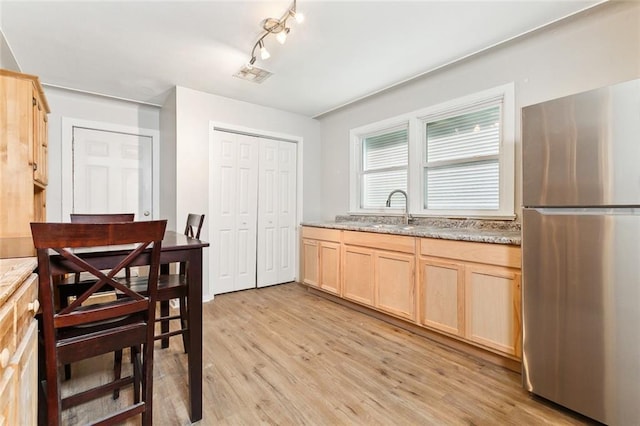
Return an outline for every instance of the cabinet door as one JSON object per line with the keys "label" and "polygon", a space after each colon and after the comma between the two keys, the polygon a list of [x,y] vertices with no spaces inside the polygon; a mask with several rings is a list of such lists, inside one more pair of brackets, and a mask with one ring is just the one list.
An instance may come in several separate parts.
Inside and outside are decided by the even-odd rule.
{"label": "cabinet door", "polygon": [[521,312],[520,273],[505,268],[485,266],[475,266],[467,265],[465,274],[466,336],[469,340],[517,357],[521,357],[521,323],[520,318]]}
{"label": "cabinet door", "polygon": [[302,246],[303,244],[303,272],[302,270],[303,283],[318,287],[320,286],[319,277],[319,243],[314,240],[303,239]]}
{"label": "cabinet door", "polygon": [[373,250],[345,245],[344,248],[343,271],[343,297],[370,306],[374,306],[374,261]]}
{"label": "cabinet door", "polygon": [[338,295],[340,294],[340,244],[331,242],[321,242],[319,246],[320,248],[319,260],[320,270],[320,286],[322,289]]}
{"label": "cabinet door", "polygon": [[415,256],[407,254],[375,251],[375,303],[376,307],[394,315],[411,320],[415,320]]}
{"label": "cabinet door", "polygon": [[30,119],[32,112],[32,82],[26,79],[10,77],[0,74],[0,143],[0,204],[3,212],[0,216],[0,238],[31,237],[30,222],[34,221],[34,206],[33,193],[34,189],[33,174],[32,133],[33,127]]}
{"label": "cabinet door", "polygon": [[421,259],[420,264],[420,324],[459,336],[464,336],[464,265],[458,263],[438,261],[430,259]]}
{"label": "cabinet door", "polygon": [[[9,426],[19,424],[15,420],[15,412],[16,408],[15,397],[15,387],[14,383],[15,379],[15,370],[11,367],[7,367],[0,376],[0,426]],[[30,424],[37,424],[35,423],[27,423]]]}
{"label": "cabinet door", "polygon": [[37,352],[37,322],[33,319],[17,351],[13,361],[13,366],[16,372],[15,377],[16,381],[15,386],[17,390],[16,399],[17,397],[17,425],[33,425],[37,424],[37,410],[38,382],[37,375],[38,371]]}

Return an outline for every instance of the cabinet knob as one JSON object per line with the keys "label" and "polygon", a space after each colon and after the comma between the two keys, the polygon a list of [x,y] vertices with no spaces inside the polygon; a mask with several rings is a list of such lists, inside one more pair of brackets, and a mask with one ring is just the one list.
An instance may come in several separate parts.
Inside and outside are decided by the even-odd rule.
{"label": "cabinet knob", "polygon": [[0,354],[0,365],[3,369],[7,367],[9,362],[10,354],[8,349],[6,348],[4,348]]}
{"label": "cabinet knob", "polygon": [[38,312],[39,308],[39,302],[37,299],[32,302],[28,303],[27,308],[29,311],[33,312],[34,315]]}
{"label": "cabinet knob", "polygon": [[150,215],[150,211],[146,210],[148,211],[146,211],[142,214],[144,214],[144,216],[149,216]]}
{"label": "cabinet knob", "polygon": [[37,163],[34,162],[32,165],[33,169],[33,171],[37,171],[38,167]]}

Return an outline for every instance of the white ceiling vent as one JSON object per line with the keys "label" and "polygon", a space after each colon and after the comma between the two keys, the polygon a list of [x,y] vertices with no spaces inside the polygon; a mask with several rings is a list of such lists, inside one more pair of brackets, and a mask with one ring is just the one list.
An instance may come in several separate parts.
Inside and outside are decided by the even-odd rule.
{"label": "white ceiling vent", "polygon": [[266,79],[272,75],[272,73],[268,71],[255,66],[249,65],[245,65],[238,73],[233,76],[244,80],[251,81],[257,83],[262,83]]}

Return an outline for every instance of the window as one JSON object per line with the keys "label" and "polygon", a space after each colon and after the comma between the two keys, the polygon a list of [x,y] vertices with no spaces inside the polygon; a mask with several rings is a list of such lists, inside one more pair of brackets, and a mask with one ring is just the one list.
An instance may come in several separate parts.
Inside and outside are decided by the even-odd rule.
{"label": "window", "polygon": [[412,215],[458,217],[503,218],[514,216],[514,134],[515,114],[513,84],[509,84],[387,120],[352,130],[350,209],[352,213],[395,214],[404,213],[404,197],[394,197],[390,208],[384,206],[389,193],[395,189],[403,189],[409,194],[408,209]]}
{"label": "window", "polygon": [[423,208],[427,210],[499,210],[499,170],[501,102],[496,105],[485,106],[470,112],[454,114],[445,118],[436,119],[424,122],[425,141],[423,173],[424,185]]}
{"label": "window", "polygon": [[[408,131],[406,126],[402,128],[385,130],[376,134],[362,136],[361,159],[361,188],[360,207],[366,209],[385,208],[388,194],[395,189],[407,190],[408,137]],[[392,206],[398,203],[398,199],[394,199]],[[401,204],[404,206],[404,199]]]}

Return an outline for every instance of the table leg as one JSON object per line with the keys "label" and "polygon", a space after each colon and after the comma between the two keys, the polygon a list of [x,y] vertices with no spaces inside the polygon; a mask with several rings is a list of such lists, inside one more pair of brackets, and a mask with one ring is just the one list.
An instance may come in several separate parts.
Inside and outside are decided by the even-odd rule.
{"label": "table leg", "polygon": [[190,249],[189,262],[187,302],[189,335],[188,364],[189,383],[190,417],[191,421],[195,422],[202,419],[202,319],[202,300],[203,296],[202,285],[202,248],[196,250]]}

